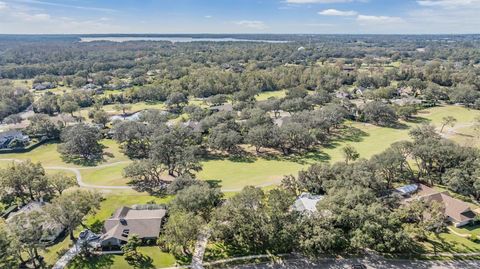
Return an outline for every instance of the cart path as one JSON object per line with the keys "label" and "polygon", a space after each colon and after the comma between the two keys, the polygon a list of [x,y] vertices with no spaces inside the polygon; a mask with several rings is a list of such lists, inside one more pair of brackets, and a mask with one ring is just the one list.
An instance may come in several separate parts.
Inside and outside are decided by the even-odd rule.
{"label": "cart path", "polygon": [[[116,166],[122,164],[126,164],[132,161],[120,161],[112,163],[105,164],[93,167],[81,167],[77,168],[73,167],[55,166],[48,166],[44,168],[48,170],[59,170],[68,171],[74,173],[76,177],[77,182],[80,187],[89,188],[99,189],[114,190],[119,190],[117,189],[125,190],[129,190],[133,188],[129,186],[109,186],[95,185],[89,184],[84,182],[80,171],[82,170],[99,169]],[[21,162],[26,161],[22,159],[0,159],[0,161],[4,161]]]}
{"label": "cart path", "polygon": [[[76,177],[77,182],[80,187],[89,188],[109,190],[130,190],[134,188],[127,186],[107,186],[95,185],[89,184],[84,182],[81,174],[81,170],[93,170],[111,167],[119,165],[132,163],[129,161],[119,161],[115,162],[92,167],[77,167],[55,166],[48,166],[43,168],[50,170],[59,170],[68,171],[74,173]],[[280,184],[282,179],[278,178],[279,179],[268,182],[263,183],[255,186],[260,188],[272,186]],[[240,187],[236,188],[221,188],[223,192],[236,192],[241,191],[244,187]],[[19,159],[7,158],[5,159],[0,159],[0,161],[22,162],[27,159]]]}

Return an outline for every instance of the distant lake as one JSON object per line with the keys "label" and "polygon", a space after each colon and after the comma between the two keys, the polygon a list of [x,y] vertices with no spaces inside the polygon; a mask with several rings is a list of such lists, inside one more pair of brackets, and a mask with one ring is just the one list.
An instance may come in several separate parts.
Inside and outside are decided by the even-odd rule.
{"label": "distant lake", "polygon": [[81,42],[109,41],[114,42],[142,41],[166,41],[174,43],[181,42],[179,43],[192,42],[253,42],[274,43],[286,43],[289,41],[271,40],[258,40],[250,39],[228,38],[207,38],[185,37],[81,37]]}

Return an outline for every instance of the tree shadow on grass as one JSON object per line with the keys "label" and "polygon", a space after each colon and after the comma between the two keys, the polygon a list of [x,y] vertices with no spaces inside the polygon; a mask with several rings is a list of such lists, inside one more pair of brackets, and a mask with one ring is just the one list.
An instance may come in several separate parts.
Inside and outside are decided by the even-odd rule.
{"label": "tree shadow on grass", "polygon": [[258,157],[252,154],[247,152],[240,149],[230,154],[211,153],[207,155],[203,158],[204,161],[223,160],[228,160],[228,161],[244,163],[251,163],[255,162],[258,158]]}
{"label": "tree shadow on grass", "polygon": [[113,268],[112,266],[114,263],[114,256],[112,255],[97,255],[93,256],[87,257],[82,256],[78,256],[74,259],[73,259],[68,268],[73,269],[100,269]]}
{"label": "tree shadow on grass", "polygon": [[66,163],[71,163],[76,165],[85,166],[95,166],[99,164],[101,162],[105,160],[104,158],[100,156],[100,157],[92,159],[86,159],[79,157],[67,156],[61,155],[61,159]]}
{"label": "tree shadow on grass", "polygon": [[153,260],[151,257],[141,254],[139,254],[135,259],[127,261],[129,262],[127,263],[135,268],[143,268],[148,269],[155,268],[153,264]]}
{"label": "tree shadow on grass", "polygon": [[417,124],[430,123],[431,121],[432,120],[423,117],[417,116],[413,117],[412,117],[407,120],[406,121],[406,122],[411,123]]}
{"label": "tree shadow on grass", "polygon": [[480,231],[479,228],[480,230],[480,223],[477,223],[468,225],[462,227],[462,229],[468,230],[470,232],[475,231],[477,231],[475,230]]}
{"label": "tree shadow on grass", "polygon": [[212,179],[210,180],[206,180],[204,181],[208,183],[211,188],[220,188],[222,187],[221,182],[223,181],[219,180]]}
{"label": "tree shadow on grass", "polygon": [[[77,155],[73,155],[63,154],[66,153],[62,149],[62,145],[58,145],[58,151],[60,154],[62,160],[67,163],[72,163],[76,165],[85,166],[95,166],[102,162],[105,162],[106,160],[104,156],[111,157],[114,155],[112,153],[104,152],[90,156],[87,158]],[[104,145],[101,145],[103,151],[106,147]]]}
{"label": "tree shadow on grass", "polygon": [[313,150],[287,155],[275,155],[271,154],[265,155],[261,158],[263,159],[271,161],[285,161],[294,162],[300,164],[308,164],[312,162],[325,162],[330,160],[330,156],[327,154],[317,149],[311,149]]}
{"label": "tree shadow on grass", "polygon": [[436,236],[433,238],[428,238],[426,242],[427,242],[432,245],[432,250],[437,253],[440,252],[444,252],[453,253],[458,252],[456,244],[452,243],[453,242],[448,242],[443,238],[440,236]]}
{"label": "tree shadow on grass", "polygon": [[410,128],[410,126],[404,123],[400,122],[396,122],[396,123],[391,125],[385,126],[378,126],[381,127],[393,129],[400,130],[405,130]]}
{"label": "tree shadow on grass", "polygon": [[176,261],[179,265],[190,265],[192,262],[192,256],[190,255],[185,255],[173,254]]}
{"label": "tree shadow on grass", "polygon": [[344,126],[343,128],[339,129],[339,130],[336,134],[335,133],[330,141],[329,145],[332,141],[335,142],[361,142],[365,139],[363,138],[370,135],[366,132],[358,128],[351,126]]}
{"label": "tree shadow on grass", "polygon": [[104,221],[103,221],[96,219],[93,223],[89,225],[89,228],[92,232],[97,233],[101,233],[103,229],[104,223]]}
{"label": "tree shadow on grass", "polygon": [[243,163],[252,163],[256,161],[257,159],[257,157],[251,154],[245,153],[241,153],[243,154],[237,154],[230,156],[227,158],[229,161]]}
{"label": "tree shadow on grass", "polygon": [[218,243],[216,243],[207,248],[204,256],[204,260],[207,261],[214,261],[216,260],[229,258],[236,257],[242,257],[255,254],[265,254],[265,252],[255,252],[255,253],[247,251],[248,250],[233,247],[233,246],[226,244]]}

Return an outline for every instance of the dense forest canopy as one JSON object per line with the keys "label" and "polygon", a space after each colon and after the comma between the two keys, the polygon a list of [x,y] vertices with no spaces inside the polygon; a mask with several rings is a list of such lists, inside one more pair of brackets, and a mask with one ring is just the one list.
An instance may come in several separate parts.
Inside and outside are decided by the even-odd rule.
{"label": "dense forest canopy", "polygon": [[[269,36],[262,35],[232,36],[239,39],[244,38],[251,40],[277,39],[290,42],[283,43],[221,42],[202,42],[180,43],[143,41],[118,43],[106,42],[79,43],[79,36],[0,36],[0,74],[1,78],[18,79],[32,78],[39,75],[51,75],[60,76],[73,75],[81,71],[92,72],[111,71],[127,68],[155,68],[164,65],[173,65],[179,67],[197,64],[217,66],[228,63],[256,63],[258,69],[273,68],[279,65],[288,64],[309,65],[323,58],[346,58],[347,62],[360,58],[390,57],[395,60],[423,61],[438,60],[465,61],[468,65],[480,62],[479,37],[474,35],[456,36],[355,36],[344,35],[334,36],[310,35],[291,35]],[[296,50],[302,46],[305,50]],[[416,51],[420,48],[426,51]],[[206,38],[211,36],[197,36]]]}

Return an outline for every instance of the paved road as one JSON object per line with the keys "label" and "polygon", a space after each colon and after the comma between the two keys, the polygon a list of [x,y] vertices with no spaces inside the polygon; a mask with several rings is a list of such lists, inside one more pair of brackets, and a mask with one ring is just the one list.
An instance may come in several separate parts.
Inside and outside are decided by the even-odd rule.
{"label": "paved road", "polygon": [[303,259],[285,261],[281,264],[264,263],[252,265],[242,265],[231,267],[233,269],[310,269],[344,269],[351,268],[351,264],[360,263],[366,265],[368,269],[476,269],[480,268],[480,261],[421,261],[399,260],[387,260],[379,258],[361,258],[357,259],[327,259],[316,262],[307,261]]}

